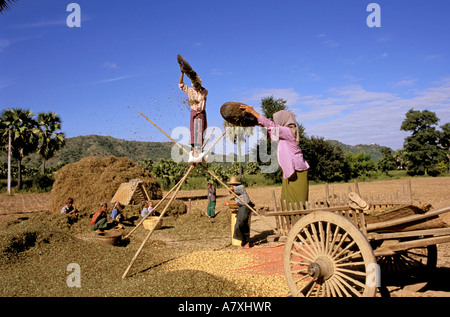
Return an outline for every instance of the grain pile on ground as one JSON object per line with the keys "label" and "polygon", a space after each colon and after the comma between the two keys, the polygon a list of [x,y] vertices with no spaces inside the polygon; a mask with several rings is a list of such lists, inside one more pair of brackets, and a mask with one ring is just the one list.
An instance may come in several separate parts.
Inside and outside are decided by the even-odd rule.
{"label": "grain pile on ground", "polygon": [[74,200],[74,205],[81,211],[89,210],[89,212],[94,212],[101,202],[110,202],[121,183],[127,182],[132,179],[138,179],[142,180],[151,199],[160,199],[162,195],[161,187],[152,176],[141,167],[127,158],[111,156],[107,158],[101,158],[91,157],[85,158],[75,163],[66,165],[56,173],[55,180],[51,194],[50,212],[58,213],[64,205],[65,200],[71,196]]}
{"label": "grain pile on ground", "polygon": [[[238,271],[253,263],[252,262],[252,257],[248,254],[244,252],[238,253],[232,250],[221,250],[219,251],[203,251],[195,252],[172,261],[161,269],[165,271],[177,271],[188,270],[193,268],[217,277],[234,285],[239,286],[236,290],[240,296],[285,296],[289,294],[289,290],[287,286],[283,275],[278,275],[266,276],[259,274],[242,274]],[[214,290],[211,294],[206,296],[213,296],[220,290]]]}
{"label": "grain pile on ground", "polygon": [[[190,296],[274,296],[285,295],[285,291],[279,292],[274,290],[275,285],[285,285],[275,281],[280,277],[272,278],[264,276],[238,274],[236,270],[252,262],[251,255],[236,254],[236,249],[230,246],[229,212],[221,211],[215,219],[210,219],[197,211],[178,217],[170,216],[161,229],[155,232],[145,246],[127,278],[120,278],[148,232],[140,226],[126,243],[120,246],[110,246],[97,243],[84,229],[89,228],[88,222],[83,221],[73,222],[70,216],[46,212],[20,218],[14,221],[0,223],[0,296]],[[81,287],[68,287],[67,280],[73,270],[66,270],[71,262],[80,265]]]}

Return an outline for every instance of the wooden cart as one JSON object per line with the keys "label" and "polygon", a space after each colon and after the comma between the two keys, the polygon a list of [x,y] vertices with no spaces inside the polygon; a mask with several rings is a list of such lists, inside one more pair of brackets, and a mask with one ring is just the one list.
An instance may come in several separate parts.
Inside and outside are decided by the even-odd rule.
{"label": "wooden cart", "polygon": [[[426,279],[431,270],[436,267],[437,255],[436,244],[450,242],[450,228],[440,220],[439,215],[450,211],[450,206],[434,210],[428,210],[412,205],[411,186],[409,182],[406,192],[403,187],[401,194],[395,194],[390,197],[363,197],[368,204],[368,210],[357,209],[350,202],[346,193],[341,196],[329,193],[327,186],[325,200],[297,204],[301,207],[289,206],[279,201],[274,203],[275,211],[265,214],[276,217],[277,226],[282,235],[286,235],[283,255],[283,264],[285,277],[292,296],[375,296],[377,288],[385,295],[387,291],[385,286],[394,283],[404,283],[409,284],[418,283]],[[355,182],[355,192],[359,193],[358,184]]]}

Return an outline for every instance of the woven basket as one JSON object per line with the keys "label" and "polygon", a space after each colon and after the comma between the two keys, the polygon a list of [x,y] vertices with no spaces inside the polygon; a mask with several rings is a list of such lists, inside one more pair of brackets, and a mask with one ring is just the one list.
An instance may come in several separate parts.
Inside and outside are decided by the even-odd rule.
{"label": "woven basket", "polygon": [[[155,216],[149,216],[144,220],[143,225],[146,230],[152,230],[155,225],[155,224],[158,220],[159,217]],[[161,218],[161,221],[160,221],[155,229],[155,230],[161,228],[163,220]]]}
{"label": "woven basket", "polygon": [[97,241],[102,244],[110,245],[114,245],[121,240],[122,231],[116,230],[109,230],[111,231],[106,231],[102,232],[97,235]]}

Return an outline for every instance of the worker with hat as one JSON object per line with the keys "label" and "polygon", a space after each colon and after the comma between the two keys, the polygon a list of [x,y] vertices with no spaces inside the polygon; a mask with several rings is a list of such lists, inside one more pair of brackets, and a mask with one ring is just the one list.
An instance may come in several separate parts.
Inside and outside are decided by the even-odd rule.
{"label": "worker with hat", "polygon": [[236,222],[234,230],[233,238],[241,241],[241,246],[244,248],[250,248],[250,236],[249,217],[251,210],[246,206],[252,204],[244,186],[240,182],[236,176],[232,176],[227,183],[230,187],[230,190],[234,192],[239,198],[235,197],[234,201],[226,202],[225,201],[224,206],[233,206],[233,205],[238,207]]}

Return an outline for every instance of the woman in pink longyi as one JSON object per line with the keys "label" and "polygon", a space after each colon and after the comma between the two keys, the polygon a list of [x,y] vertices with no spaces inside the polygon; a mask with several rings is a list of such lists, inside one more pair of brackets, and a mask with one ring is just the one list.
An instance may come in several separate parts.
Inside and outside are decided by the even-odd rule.
{"label": "woman in pink longyi", "polygon": [[293,114],[289,111],[283,110],[276,112],[273,116],[274,120],[272,121],[259,114],[251,106],[243,105],[239,108],[255,116],[258,120],[258,123],[267,128],[271,139],[275,141],[279,140],[277,158],[280,166],[283,172],[281,200],[286,200],[287,205],[297,203],[305,203],[308,199],[308,183],[307,172],[309,165],[303,156],[302,150],[299,145],[299,132],[298,125]]}

